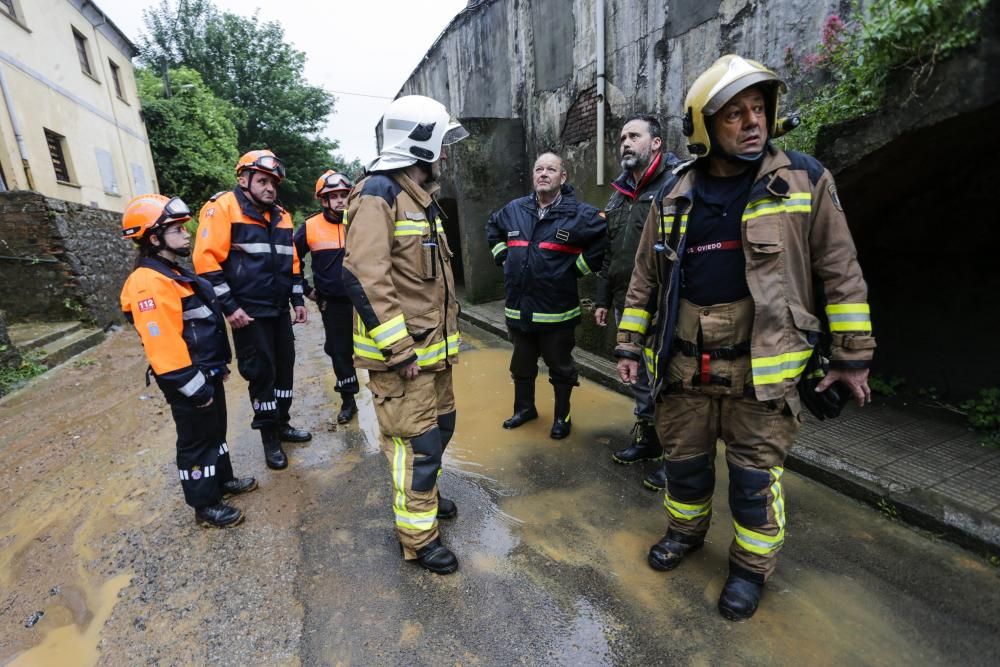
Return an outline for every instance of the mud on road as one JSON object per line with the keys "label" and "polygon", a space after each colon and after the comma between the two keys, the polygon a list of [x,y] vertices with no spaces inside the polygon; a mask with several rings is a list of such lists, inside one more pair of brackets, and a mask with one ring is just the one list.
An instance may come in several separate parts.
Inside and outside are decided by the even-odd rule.
{"label": "mud on road", "polygon": [[538,380],[540,420],[512,432],[498,428],[510,409],[509,347],[484,333],[468,332],[456,378],[460,425],[447,454],[441,489],[459,505],[459,518],[442,526],[443,538],[462,560],[457,575],[434,576],[400,560],[392,528],[390,482],[367,392],[362,393],[360,422],[333,431],[327,422],[338,406],[329,361],[322,352],[322,327],[316,319],[296,328],[298,357],[292,422],[316,436],[308,446],[288,445],[292,466],[278,473],[265,468],[259,438],[250,430],[245,385],[236,375],[227,385],[230,420],[229,440],[236,473],[258,477],[261,489],[234,501],[248,517],[236,530],[198,528],[177,484],[172,419],[157,388],[143,386],[144,361],[133,332],[114,333],[103,344],[0,402],[0,490],[5,500],[0,525],[0,662],[17,665],[478,664],[802,664],[995,664],[1000,653],[1000,583],[995,569],[951,545],[938,543],[793,473],[786,474],[790,510],[783,561],[754,620],[743,624],[726,623],[715,611],[731,530],[723,478],[717,486],[716,516],[707,547],[670,575],[648,568],[644,555],[666,526],[662,499],[639,486],[647,468],[613,465],[609,453],[625,444],[632,421],[629,400],[587,382],[573,395],[573,436],[559,444],[546,438],[552,410],[549,385]]}

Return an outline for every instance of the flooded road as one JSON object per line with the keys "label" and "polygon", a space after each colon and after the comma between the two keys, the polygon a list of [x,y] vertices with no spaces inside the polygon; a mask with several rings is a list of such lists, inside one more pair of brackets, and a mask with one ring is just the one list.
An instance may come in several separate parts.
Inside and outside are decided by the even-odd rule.
{"label": "flooded road", "polygon": [[360,422],[335,430],[326,423],[337,407],[329,361],[322,352],[322,326],[315,321],[296,328],[298,355],[293,424],[314,431],[312,444],[287,446],[292,466],[280,473],[265,469],[259,439],[250,431],[245,386],[239,378],[229,381],[230,447],[237,474],[258,476],[261,489],[234,502],[248,514],[243,526],[225,531],[197,528],[176,484],[172,420],[156,387],[142,387],[143,362],[133,333],[126,331],[0,403],[0,491],[6,500],[0,520],[0,663],[19,665],[130,665],[219,664],[389,665],[872,664],[996,664],[1000,659],[1000,583],[996,568],[961,550],[916,532],[800,476],[786,473],[790,517],[781,564],[754,619],[737,625],[719,618],[714,605],[726,575],[731,526],[722,478],[717,486],[716,515],[707,546],[670,574],[651,570],[644,556],[666,527],[662,497],[640,487],[645,468],[612,464],[609,453],[623,445],[632,424],[630,400],[586,381],[573,395],[573,435],[565,441],[550,441],[551,390],[543,375],[537,384],[540,419],[512,432],[499,427],[510,411],[509,346],[485,334],[469,331],[455,376],[459,427],[446,455],[441,489],[459,505],[458,519],[442,524],[443,541],[460,557],[460,572],[441,578],[400,560],[392,527],[389,472],[377,445],[377,428],[367,392],[362,393]]}

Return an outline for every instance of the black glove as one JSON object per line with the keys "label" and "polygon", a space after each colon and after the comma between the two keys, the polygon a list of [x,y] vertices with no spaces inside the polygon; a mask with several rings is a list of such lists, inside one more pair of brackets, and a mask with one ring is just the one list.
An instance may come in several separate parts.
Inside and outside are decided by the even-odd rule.
{"label": "black glove", "polygon": [[798,384],[798,391],[802,405],[819,420],[838,417],[846,403],[852,398],[850,389],[838,381],[833,384],[821,393],[817,393],[815,389],[826,375],[829,369],[829,361],[814,348],[812,355],[809,360]]}
{"label": "black glove", "polygon": [[508,251],[506,248],[498,253],[494,258],[495,263],[498,267],[502,267],[507,257]]}

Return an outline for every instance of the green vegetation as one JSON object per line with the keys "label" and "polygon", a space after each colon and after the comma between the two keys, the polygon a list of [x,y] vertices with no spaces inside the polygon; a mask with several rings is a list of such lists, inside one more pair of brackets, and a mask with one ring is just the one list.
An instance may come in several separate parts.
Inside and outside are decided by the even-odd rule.
{"label": "green vegetation", "polygon": [[47,368],[29,356],[21,360],[19,364],[11,366],[6,366],[0,365],[0,396],[6,395],[32,378],[37,376],[45,372]]}
{"label": "green vegetation", "polygon": [[983,445],[995,447],[1000,447],[1000,388],[989,388],[980,390],[978,397],[963,402],[960,407],[966,414],[970,427],[983,434]]}
{"label": "green vegetation", "polygon": [[899,376],[885,377],[880,374],[876,373],[869,378],[869,385],[873,393],[887,398],[896,397],[900,388],[905,384],[905,379]]}
{"label": "green vegetation", "polygon": [[783,148],[812,153],[821,127],[863,116],[884,106],[888,78],[898,73],[904,73],[909,83],[909,97],[902,102],[903,107],[919,96],[920,88],[928,79],[939,62],[954,51],[972,45],[978,39],[980,14],[990,0],[874,0],[866,11],[854,0],[851,20],[846,23],[837,15],[830,16],[825,23],[821,47],[799,64],[790,49],[786,52],[785,71],[790,78],[810,78],[816,83],[803,87],[794,100],[803,119],[803,125],[783,139]]}
{"label": "green vegetation", "polygon": [[[287,176],[279,194],[285,206],[295,213],[316,208],[313,189],[317,177],[328,168],[349,169],[360,164],[346,165],[332,154],[338,145],[321,136],[336,99],[322,88],[308,84],[304,77],[305,54],[285,42],[283,26],[276,22],[262,22],[256,13],[250,18],[219,10],[210,0],[161,0],[159,6],[143,11],[147,33],[140,38],[142,64],[159,74],[164,66],[173,71],[184,66],[199,73],[206,88],[226,105],[196,118],[195,126],[199,134],[211,117],[226,136],[217,160],[228,164],[224,187],[217,187],[223,175],[214,161],[202,167],[213,183],[212,187],[195,179],[180,181],[201,192],[232,188],[235,180],[232,170],[237,159],[229,144],[229,131],[219,118],[229,118],[236,131],[235,144],[239,153],[254,149],[270,148],[286,164]],[[185,151],[200,140],[196,137],[173,145],[174,153],[154,154],[159,174],[167,170],[178,171],[187,168]],[[176,96],[183,97],[183,84],[176,81],[171,73],[171,88]],[[196,195],[187,203],[198,207],[205,198]],[[205,156],[211,149],[207,144],[195,152]],[[161,190],[173,194],[166,182],[161,181]]]}

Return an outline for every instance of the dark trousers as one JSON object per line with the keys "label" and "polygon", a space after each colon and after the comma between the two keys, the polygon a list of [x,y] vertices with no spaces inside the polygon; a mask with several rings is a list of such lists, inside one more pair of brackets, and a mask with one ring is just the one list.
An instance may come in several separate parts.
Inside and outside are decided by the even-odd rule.
{"label": "dark trousers", "polygon": [[248,325],[239,329],[233,329],[233,338],[240,375],[249,383],[249,394],[254,413],[254,417],[251,426],[255,429],[271,429],[289,423],[289,411],[292,401],[293,372],[295,359],[294,336],[289,313],[285,312],[276,317],[257,317]]}
{"label": "dark trousers", "polygon": [[510,373],[514,382],[526,382],[533,383],[538,373],[537,359],[541,356],[549,370],[549,381],[554,385],[578,385],[578,374],[572,355],[572,351],[575,345],[575,328],[568,326],[544,330],[526,331],[510,328],[510,335],[514,347],[510,365]]}
{"label": "dark trousers", "polygon": [[177,432],[177,449],[176,462],[186,503],[196,509],[218,504],[222,499],[222,484],[233,479],[233,472],[226,438],[227,422],[226,398],[221,373],[209,379],[214,385],[214,395],[211,406],[200,408],[179,404],[170,406]]}
{"label": "dark trousers", "polygon": [[343,395],[353,395],[358,393],[359,386],[353,362],[353,307],[351,303],[325,299],[319,297],[325,336],[324,352],[332,359],[335,375],[337,379],[335,391]]}

